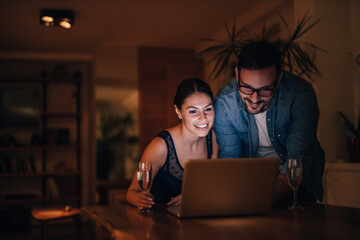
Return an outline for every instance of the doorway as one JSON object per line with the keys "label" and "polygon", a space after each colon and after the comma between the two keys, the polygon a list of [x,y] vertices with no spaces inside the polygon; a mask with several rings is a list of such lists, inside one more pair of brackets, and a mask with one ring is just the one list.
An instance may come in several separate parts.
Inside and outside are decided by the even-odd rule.
{"label": "doorway", "polygon": [[139,160],[139,141],[138,90],[133,88],[127,88],[123,86],[115,86],[97,85],[95,89],[96,117],[96,164],[97,188],[97,202],[100,204],[108,204],[108,193],[111,188],[123,188],[128,186],[132,178]]}

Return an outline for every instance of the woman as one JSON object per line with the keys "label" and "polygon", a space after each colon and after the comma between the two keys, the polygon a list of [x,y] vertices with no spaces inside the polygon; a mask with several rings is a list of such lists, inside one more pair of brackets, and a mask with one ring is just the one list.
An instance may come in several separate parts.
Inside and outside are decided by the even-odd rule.
{"label": "woman", "polygon": [[181,190],[183,171],[183,167],[187,159],[193,159],[216,158],[218,153],[218,148],[214,131],[212,129],[214,118],[213,94],[209,85],[200,79],[196,78],[189,78],[182,81],[178,87],[174,101],[174,108],[177,115],[181,122],[175,126],[163,131],[154,138],[149,144],[142,155],[141,162],[152,162],[154,181],[150,193],[152,194],[142,194],[135,175],[127,192],[126,198],[129,203],[140,208],[150,208],[156,202],[165,202],[169,205],[178,206],[181,202]]}

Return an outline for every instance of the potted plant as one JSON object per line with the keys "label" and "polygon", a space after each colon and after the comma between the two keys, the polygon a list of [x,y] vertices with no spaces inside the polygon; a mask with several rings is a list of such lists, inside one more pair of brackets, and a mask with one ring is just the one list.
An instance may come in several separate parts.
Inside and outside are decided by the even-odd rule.
{"label": "potted plant", "polygon": [[338,111],[339,115],[342,117],[345,122],[345,125],[348,130],[348,131],[353,135],[347,139],[347,148],[350,162],[360,162],[360,115],[359,117],[357,127],[350,121],[349,120],[341,111]]}
{"label": "potted plant", "polygon": [[229,65],[233,64],[233,59],[238,57],[239,52],[244,45],[250,42],[262,40],[266,40],[274,43],[280,50],[282,54],[282,62],[285,69],[286,70],[300,76],[305,74],[311,81],[314,76],[319,76],[320,72],[310,56],[304,49],[304,45],[315,50],[326,51],[310,43],[300,40],[300,38],[317,24],[321,20],[319,19],[313,21],[311,16],[306,13],[301,20],[299,20],[293,32],[290,32],[288,25],[284,17],[279,14],[279,16],[288,33],[288,37],[285,39],[274,39],[276,34],[280,32],[280,28],[279,24],[267,28],[265,22],[260,33],[252,33],[243,27],[236,31],[236,24],[234,23],[231,31],[227,25],[226,26],[228,37],[226,41],[208,38],[206,39],[201,39],[201,41],[214,43],[198,53],[199,56],[207,55],[211,58],[206,64],[215,63],[210,75],[210,79],[215,80]]}
{"label": "potted plant", "polygon": [[360,53],[356,56],[351,52],[349,50],[348,54],[353,58],[354,58],[355,61],[357,65],[359,72],[360,70]]}
{"label": "potted plant", "polygon": [[[111,175],[115,174],[117,178],[122,180],[125,179],[125,159],[127,156],[127,149],[132,145],[137,143],[137,137],[133,136],[128,131],[134,127],[135,121],[131,113],[127,112],[122,116],[112,111],[112,109],[108,103],[99,101],[98,104],[100,116],[99,119],[99,129],[101,133],[101,137],[97,139],[97,178],[101,180],[111,180]],[[118,167],[118,171],[113,174],[109,174],[116,169]]]}

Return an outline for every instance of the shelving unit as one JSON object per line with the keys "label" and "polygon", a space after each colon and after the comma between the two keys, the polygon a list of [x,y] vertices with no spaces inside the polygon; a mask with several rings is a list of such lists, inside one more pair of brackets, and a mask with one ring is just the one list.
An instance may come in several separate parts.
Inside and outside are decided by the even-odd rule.
{"label": "shelving unit", "polygon": [[[31,171],[17,172],[11,171],[7,172],[3,169],[0,173],[0,181],[5,182],[15,181],[20,182],[30,179],[35,179],[40,180],[42,186],[35,186],[41,192],[41,196],[32,197],[24,196],[20,193],[17,197],[12,193],[8,195],[4,194],[0,185],[0,204],[37,204],[44,205],[71,204],[79,207],[81,204],[81,132],[81,78],[38,78],[40,79],[8,80],[0,80],[8,86],[19,84],[29,86],[38,85],[41,92],[41,110],[39,114],[40,122],[40,126],[39,132],[42,144],[31,146],[30,142],[23,146],[0,146],[0,157],[4,154],[18,154],[30,156],[33,154],[37,154],[37,165],[41,167],[35,172]],[[53,109],[48,106],[49,96],[48,87],[56,84],[59,85],[73,85],[76,91],[71,94],[74,99],[69,100],[74,102],[74,109]],[[69,136],[69,144],[55,145],[57,144],[47,142],[49,131],[49,121],[51,121],[53,126],[65,120],[70,121],[75,130],[75,141],[72,143]],[[63,196],[61,192],[55,197],[49,197],[49,187],[46,182],[51,178],[61,181],[69,178],[73,178],[72,185],[75,186],[75,194]],[[71,156],[69,160],[73,163],[74,168],[60,171],[49,169],[48,163],[51,159],[51,153],[62,154],[66,152]],[[64,93],[58,92],[55,97],[61,98]],[[21,131],[14,129],[14,133]],[[7,130],[7,135],[12,133]],[[70,135],[72,130],[68,129]],[[3,134],[0,129],[0,136]]]}

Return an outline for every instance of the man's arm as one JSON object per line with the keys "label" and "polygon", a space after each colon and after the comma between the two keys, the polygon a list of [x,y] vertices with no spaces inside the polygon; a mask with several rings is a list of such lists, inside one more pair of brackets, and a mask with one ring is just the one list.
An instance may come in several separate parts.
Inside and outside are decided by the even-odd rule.
{"label": "man's arm", "polygon": [[223,103],[220,99],[216,98],[214,105],[215,107],[215,117],[214,124],[215,130],[219,151],[218,158],[234,158],[241,157],[241,149],[242,145],[240,139],[236,130],[232,124]]}
{"label": "man's arm", "polygon": [[287,138],[287,158],[302,158],[303,178],[303,183],[307,182],[310,176],[311,169],[315,159],[313,157],[317,144],[317,129],[318,125],[319,113],[318,105],[316,95],[313,89],[311,88],[297,95],[292,104],[291,111],[291,121]]}

